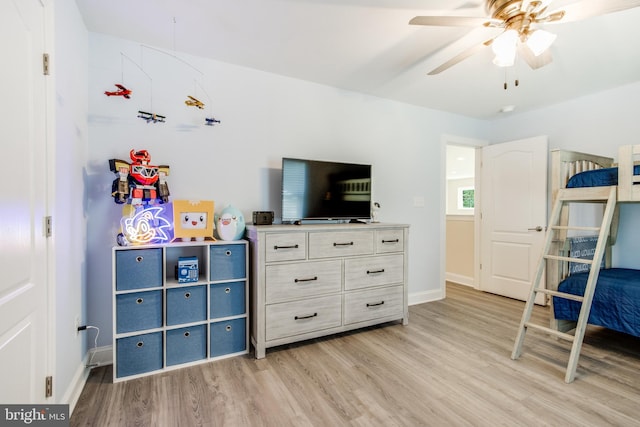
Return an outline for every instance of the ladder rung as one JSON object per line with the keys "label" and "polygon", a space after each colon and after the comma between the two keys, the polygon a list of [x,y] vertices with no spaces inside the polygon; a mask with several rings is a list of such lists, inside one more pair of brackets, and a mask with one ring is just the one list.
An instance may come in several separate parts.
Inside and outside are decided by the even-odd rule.
{"label": "ladder rung", "polygon": [[573,342],[574,340],[574,336],[554,329],[533,323],[529,322],[525,322],[525,327],[535,329],[546,332],[553,335],[568,341]]}
{"label": "ladder rung", "polygon": [[551,255],[544,255],[543,257],[546,259],[550,259],[564,261],[580,263],[587,264],[593,264],[593,260],[588,259],[576,258],[559,256]]}
{"label": "ladder rung", "polygon": [[596,227],[576,226],[563,226],[557,225],[553,226],[552,224],[551,228],[557,230],[570,230],[591,231],[600,231],[600,227]]}
{"label": "ladder rung", "polygon": [[584,298],[583,296],[567,293],[545,289],[536,289],[536,292],[540,292],[545,294],[562,298],[581,302],[585,299]]}

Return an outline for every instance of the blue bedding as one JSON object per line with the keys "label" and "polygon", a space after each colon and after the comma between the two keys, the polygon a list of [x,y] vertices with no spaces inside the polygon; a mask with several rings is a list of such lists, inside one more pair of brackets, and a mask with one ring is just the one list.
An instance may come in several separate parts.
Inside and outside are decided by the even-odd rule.
{"label": "blue bedding", "polygon": [[[588,323],[601,326],[621,332],[640,337],[640,270],[618,268],[602,269],[599,276],[589,317]],[[555,318],[560,319],[577,321],[581,306],[580,302],[554,297],[553,302]],[[558,291],[579,295],[583,295],[589,273],[578,273],[570,276],[560,283]]]}
{"label": "blue bedding", "polygon": [[[581,172],[571,177],[567,183],[566,187],[569,188],[590,187],[607,186],[613,186],[618,185],[618,167],[606,168]],[[640,175],[640,165],[636,165],[634,168],[634,175]]]}

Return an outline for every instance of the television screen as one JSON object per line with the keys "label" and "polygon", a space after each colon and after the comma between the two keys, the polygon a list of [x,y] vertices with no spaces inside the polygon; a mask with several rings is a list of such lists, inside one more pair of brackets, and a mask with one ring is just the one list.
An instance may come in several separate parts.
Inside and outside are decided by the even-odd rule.
{"label": "television screen", "polygon": [[286,223],[301,220],[337,220],[370,219],[371,213],[371,165],[287,158],[283,158],[282,165],[282,222]]}

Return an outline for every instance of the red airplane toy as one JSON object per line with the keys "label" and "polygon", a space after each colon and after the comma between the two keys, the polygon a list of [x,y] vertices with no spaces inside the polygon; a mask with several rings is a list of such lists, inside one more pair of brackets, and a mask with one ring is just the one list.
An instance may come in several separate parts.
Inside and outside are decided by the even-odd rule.
{"label": "red airplane toy", "polygon": [[120,84],[115,84],[115,86],[119,89],[116,91],[105,91],[105,95],[110,96],[122,96],[127,99],[130,99],[130,95],[132,91]]}

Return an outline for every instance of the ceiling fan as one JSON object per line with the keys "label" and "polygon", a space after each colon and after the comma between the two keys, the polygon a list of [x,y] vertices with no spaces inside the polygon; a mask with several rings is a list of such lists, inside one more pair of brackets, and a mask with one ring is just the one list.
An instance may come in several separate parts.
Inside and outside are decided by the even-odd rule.
{"label": "ceiling fan", "polygon": [[504,67],[513,65],[517,55],[521,56],[533,70],[548,64],[553,60],[549,49],[557,36],[541,28],[545,24],[571,22],[640,6],[640,0],[590,0],[576,1],[557,10],[548,9],[553,0],[485,0],[485,7],[488,17],[444,16],[416,16],[408,22],[412,25],[437,26],[455,26],[476,27],[480,26],[501,29],[500,34],[468,49],[460,53],[428,73],[430,75],[437,74],[490,46],[495,54],[494,64]]}

